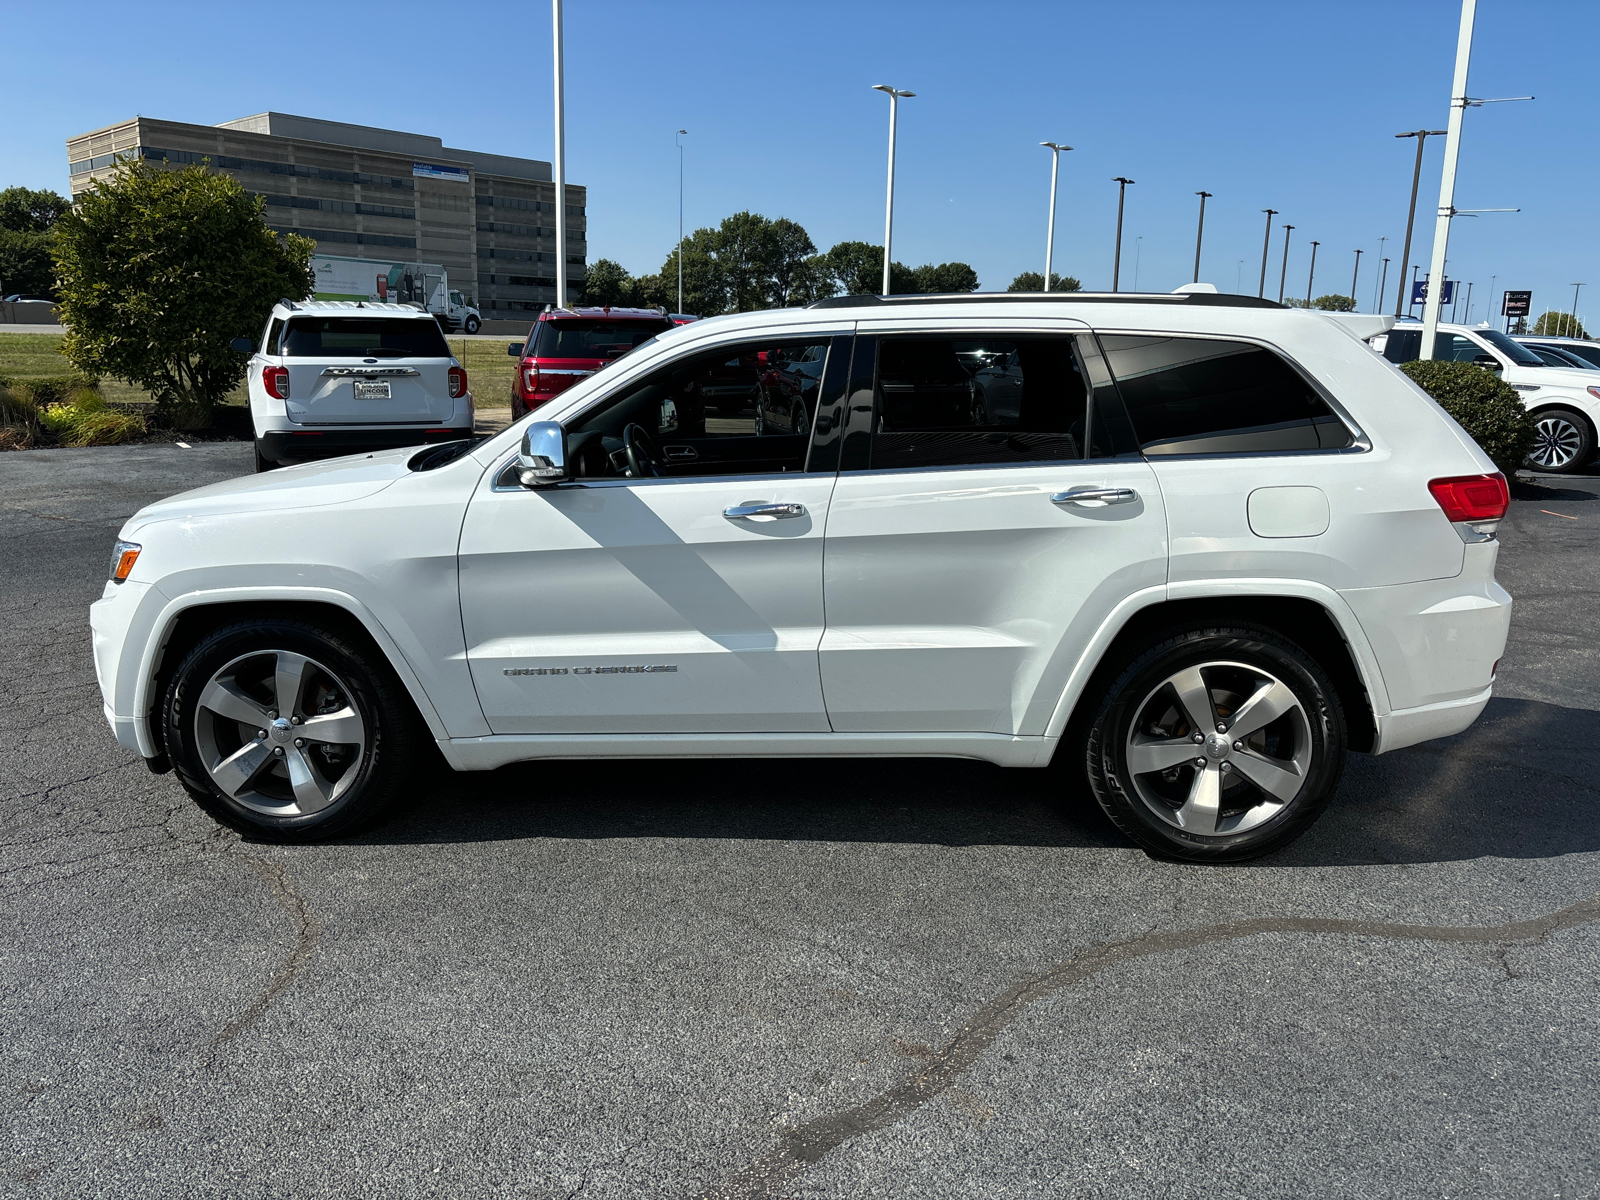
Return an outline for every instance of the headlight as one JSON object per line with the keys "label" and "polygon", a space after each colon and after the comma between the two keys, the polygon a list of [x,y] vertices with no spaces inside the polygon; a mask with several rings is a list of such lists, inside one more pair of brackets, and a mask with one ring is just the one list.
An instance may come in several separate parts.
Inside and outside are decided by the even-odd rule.
{"label": "headlight", "polygon": [[140,544],[119,540],[114,545],[110,563],[110,578],[117,583],[125,581],[133,568],[141,552],[142,548]]}
{"label": "headlight", "polygon": [[1591,395],[1600,400],[1600,387],[1594,386],[1590,386],[1586,389]]}

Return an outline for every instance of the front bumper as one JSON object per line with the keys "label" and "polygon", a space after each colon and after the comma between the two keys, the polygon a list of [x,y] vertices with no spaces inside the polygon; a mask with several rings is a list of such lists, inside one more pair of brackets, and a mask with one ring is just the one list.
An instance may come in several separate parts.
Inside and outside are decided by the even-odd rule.
{"label": "front bumper", "polygon": [[133,712],[134,676],[137,663],[129,664],[124,661],[125,650],[130,644],[141,645],[144,639],[129,636],[140,621],[141,603],[150,588],[148,584],[129,581],[119,584],[108,580],[101,599],[91,605],[90,612],[94,666],[103,701],[103,712],[119,743],[138,753],[148,755],[152,749],[145,738],[142,745],[138,715]]}
{"label": "front bumper", "polygon": [[289,465],[323,459],[459,440],[473,436],[473,427],[467,426],[360,429],[269,431],[258,436],[255,442],[263,458],[276,464]]}

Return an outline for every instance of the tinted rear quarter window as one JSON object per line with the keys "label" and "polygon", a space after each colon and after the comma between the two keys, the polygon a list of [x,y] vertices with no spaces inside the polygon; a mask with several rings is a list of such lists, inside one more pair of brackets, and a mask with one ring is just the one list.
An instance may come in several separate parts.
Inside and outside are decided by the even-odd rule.
{"label": "tinted rear quarter window", "polygon": [[531,353],[537,358],[616,358],[673,326],[669,320],[613,320],[564,319],[551,321],[542,321],[537,324]]}
{"label": "tinted rear quarter window", "polygon": [[1244,342],[1159,335],[1104,335],[1100,340],[1144,454],[1161,455],[1277,452],[1343,448],[1352,444],[1351,432],[1296,370],[1271,350]]}
{"label": "tinted rear quarter window", "polygon": [[449,358],[450,352],[436,321],[430,319],[336,317],[332,318],[296,318],[290,320],[283,338],[282,354],[293,357],[332,358],[392,357]]}

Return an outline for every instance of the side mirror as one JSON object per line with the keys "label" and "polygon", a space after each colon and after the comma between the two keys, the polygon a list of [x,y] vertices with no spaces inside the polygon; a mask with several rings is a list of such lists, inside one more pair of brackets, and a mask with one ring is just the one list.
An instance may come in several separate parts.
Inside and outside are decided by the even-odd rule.
{"label": "side mirror", "polygon": [[1497,371],[1501,369],[1500,363],[1492,355],[1486,354],[1478,354],[1472,359],[1473,364],[1492,370]]}
{"label": "side mirror", "polygon": [[232,339],[230,344],[232,350],[238,353],[249,355],[253,354],[255,350],[255,344],[251,339],[243,337]]}
{"label": "side mirror", "polygon": [[564,431],[558,422],[532,422],[525,431],[520,452],[514,465],[515,473],[522,486],[530,488],[553,485],[565,481],[568,477],[566,465],[566,449]]}
{"label": "side mirror", "polygon": [[508,343],[507,350],[508,356],[519,357],[522,355],[525,343],[519,342]]}

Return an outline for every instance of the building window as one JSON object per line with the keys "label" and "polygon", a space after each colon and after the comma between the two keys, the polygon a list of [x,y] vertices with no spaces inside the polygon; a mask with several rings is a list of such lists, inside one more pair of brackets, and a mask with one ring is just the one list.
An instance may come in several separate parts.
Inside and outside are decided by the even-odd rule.
{"label": "building window", "polygon": [[369,233],[269,226],[272,231],[283,235],[296,234],[312,238],[317,241],[415,249],[416,239]]}

